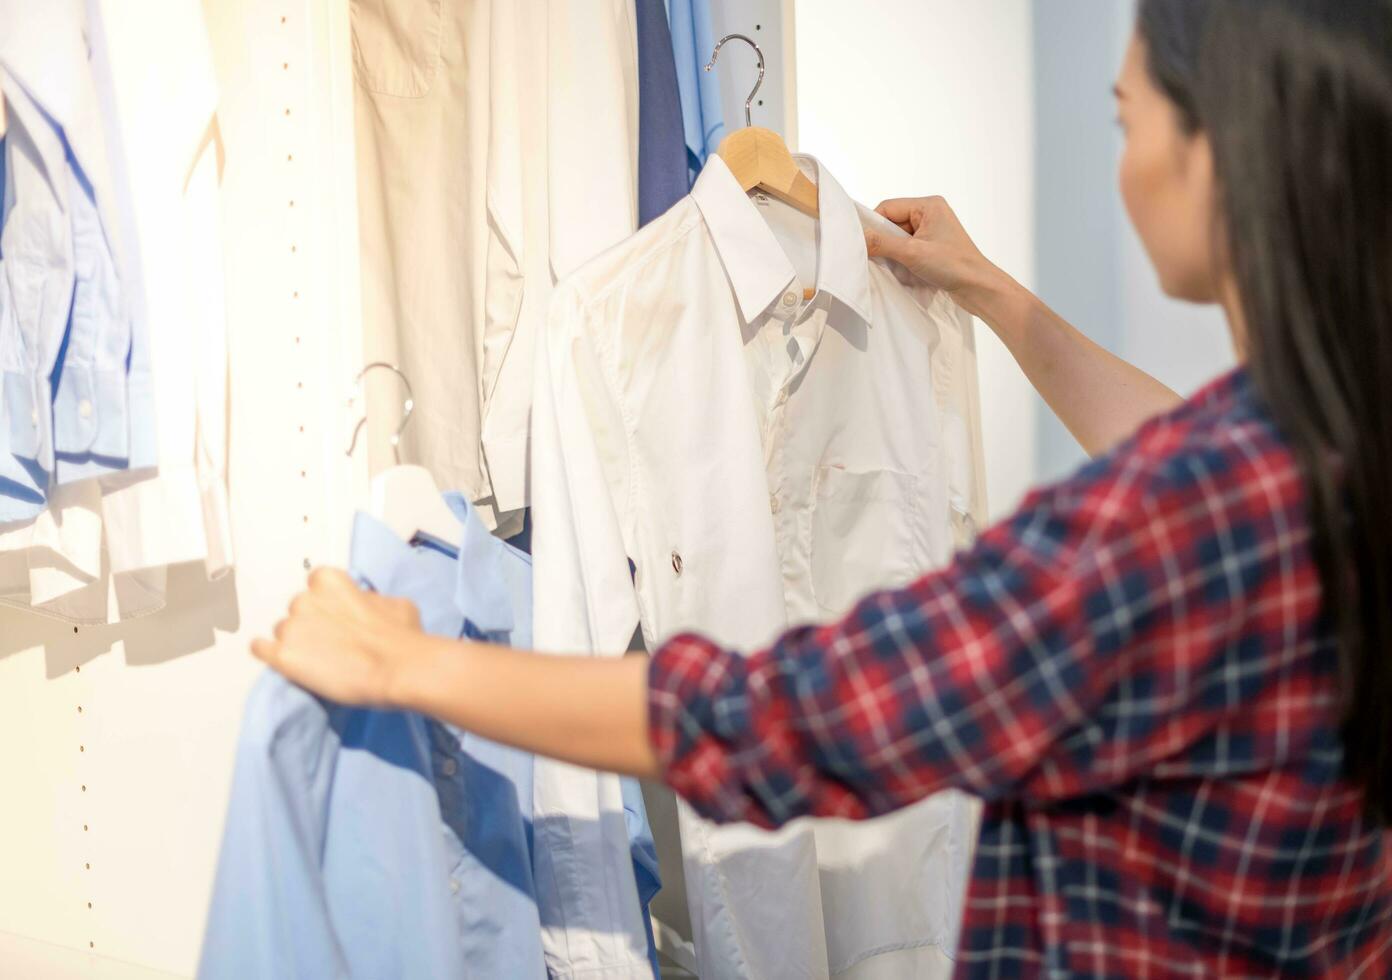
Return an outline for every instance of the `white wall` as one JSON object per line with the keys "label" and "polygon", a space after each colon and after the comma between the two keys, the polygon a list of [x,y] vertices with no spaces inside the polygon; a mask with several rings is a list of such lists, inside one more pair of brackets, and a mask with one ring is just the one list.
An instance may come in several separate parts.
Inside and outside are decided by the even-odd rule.
{"label": "white wall", "polygon": [[[1231,365],[1233,357],[1226,329],[1218,310],[1197,308],[1168,299],[1161,293],[1153,270],[1127,218],[1117,187],[1116,169],[1122,146],[1110,90],[1133,29],[1131,4],[1088,0],[1050,0],[1047,16],[1036,19],[1034,43],[1034,107],[1036,122],[1036,178],[1035,243],[1038,292],[1047,303],[1101,344],[1186,395]],[[1040,480],[1062,477],[1084,458],[1080,448],[1041,402],[1037,403],[1036,465]]]}
{"label": "white wall", "polygon": [[[881,0],[871,3],[847,3],[842,0],[797,0],[795,6],[798,148],[821,158],[856,199],[871,205],[891,196],[943,194],[985,252],[1028,286],[1034,282],[1034,139],[1032,4],[1026,0]],[[993,513],[1010,510],[1034,480],[1035,402],[1031,387],[987,328],[978,326],[988,477]]]}
{"label": "white wall", "polygon": [[[1233,364],[1233,353],[1220,313],[1166,299],[1122,206],[1115,175],[1122,144],[1109,91],[1132,30],[1132,4],[1111,0],[884,0],[856,5],[830,0],[795,0],[796,134],[800,148],[825,160],[855,197],[869,204],[891,195],[946,195],[984,252],[1091,337],[1186,395]],[[993,513],[1007,512],[1033,482],[1063,477],[1083,459],[1083,454],[986,328],[979,327],[989,480]]]}

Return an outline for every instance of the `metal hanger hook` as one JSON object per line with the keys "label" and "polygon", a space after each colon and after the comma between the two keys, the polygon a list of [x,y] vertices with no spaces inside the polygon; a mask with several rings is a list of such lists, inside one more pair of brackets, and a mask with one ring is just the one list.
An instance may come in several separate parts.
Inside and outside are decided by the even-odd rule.
{"label": "metal hanger hook", "polygon": [[[377,361],[366,365],[354,380],[355,387],[353,396],[349,400],[350,407],[354,404],[362,389],[363,378],[374,369],[388,370],[397,375],[405,389],[406,393],[401,420],[391,440],[392,449],[395,462],[400,465],[399,445],[402,435],[414,412],[414,400],[412,387],[408,378],[400,368],[387,362]],[[365,413],[355,426],[350,444],[346,454],[351,457],[355,449],[361,431],[368,420]]]}
{"label": "metal hanger hook", "polygon": [[756,95],[763,83],[766,72],[766,64],[764,55],[759,45],[751,38],[746,35],[738,33],[734,33],[722,37],[715,47],[709,62],[705,67],[705,71],[709,72],[713,70],[722,47],[728,42],[736,39],[744,41],[752,47],[758,59],[758,79],[745,102],[746,127],[752,127],[752,105]]}

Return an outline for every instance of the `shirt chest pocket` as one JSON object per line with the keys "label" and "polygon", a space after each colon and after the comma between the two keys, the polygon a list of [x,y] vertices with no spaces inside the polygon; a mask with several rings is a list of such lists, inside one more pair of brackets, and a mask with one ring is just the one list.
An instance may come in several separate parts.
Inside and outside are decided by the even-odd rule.
{"label": "shirt chest pocket", "polygon": [[421,98],[429,93],[441,59],[442,0],[351,0],[351,18],[355,75],[360,83],[371,92],[392,97]]}
{"label": "shirt chest pocket", "polygon": [[809,520],[811,576],[816,605],[830,615],[841,615],[871,591],[897,587],[913,581],[932,566],[931,536],[927,523],[932,506],[922,498],[925,489],[912,474],[886,469],[858,472],[836,467],[823,467],[816,471]]}

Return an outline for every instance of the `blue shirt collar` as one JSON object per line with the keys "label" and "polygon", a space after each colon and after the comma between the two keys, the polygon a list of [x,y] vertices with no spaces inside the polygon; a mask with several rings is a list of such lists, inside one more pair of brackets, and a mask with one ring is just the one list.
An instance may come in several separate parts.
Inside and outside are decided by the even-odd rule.
{"label": "blue shirt collar", "polygon": [[407,543],[374,517],[362,512],[355,515],[350,550],[350,569],[363,585],[381,594],[410,597],[419,607],[425,631],[438,635],[463,637],[466,621],[482,633],[509,633],[516,627],[513,603],[501,566],[508,547],[491,534],[465,498],[453,493],[444,495],[445,502],[461,522],[460,552],[435,540]]}
{"label": "blue shirt collar", "polygon": [[461,521],[462,531],[455,596],[455,601],[463,616],[476,627],[486,633],[512,632],[516,626],[512,599],[502,567],[508,546],[491,533],[465,497],[456,493],[444,494],[445,502]]}

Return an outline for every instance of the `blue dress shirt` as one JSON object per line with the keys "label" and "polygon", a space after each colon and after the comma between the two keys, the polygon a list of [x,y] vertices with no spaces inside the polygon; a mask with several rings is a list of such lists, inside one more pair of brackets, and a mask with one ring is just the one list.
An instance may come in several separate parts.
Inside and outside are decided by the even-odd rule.
{"label": "blue dress shirt", "polygon": [[[545,977],[540,922],[533,881],[532,757],[414,714],[343,707],[319,700],[270,672],[253,689],[244,721],[228,817],[199,973],[201,980],[252,977]],[[531,566],[529,557],[492,537],[462,496],[445,497],[462,523],[462,545],[458,553],[431,541],[408,545],[372,517],[357,515],[352,540],[350,570],[366,588],[416,602],[428,633],[528,646],[531,638]],[[635,863],[653,847],[640,802],[630,817]]]}
{"label": "blue dress shirt", "polygon": [[0,455],[0,523],[34,518],[45,506],[50,482],[66,483],[129,468],[146,468],[156,464],[153,393],[148,346],[143,329],[134,320],[118,271],[110,216],[117,206],[108,147],[111,95],[99,82],[102,51],[88,52],[88,14],[78,0],[53,0],[42,5],[0,8],[0,85],[10,109],[5,211],[0,233]]}
{"label": "blue dress shirt", "polygon": [[709,0],[669,0],[669,16],[684,126],[684,138],[692,184],[709,156],[715,152],[725,133],[720,83],[717,73],[704,71],[717,42],[712,23]]}
{"label": "blue dress shirt", "polygon": [[671,35],[664,0],[636,0],[635,10],[639,79],[639,150],[638,185],[639,225],[644,225],[661,215],[690,192],[690,182],[686,157],[683,114]]}
{"label": "blue dress shirt", "polygon": [[0,85],[9,107],[5,220],[0,232],[0,379],[0,523],[32,518],[44,508],[52,469],[51,378],[57,364],[71,299],[72,242],[66,204],[69,185],[65,166],[56,173],[49,169],[55,159],[61,164],[63,152],[61,140],[37,113],[37,108],[0,67]]}

